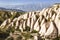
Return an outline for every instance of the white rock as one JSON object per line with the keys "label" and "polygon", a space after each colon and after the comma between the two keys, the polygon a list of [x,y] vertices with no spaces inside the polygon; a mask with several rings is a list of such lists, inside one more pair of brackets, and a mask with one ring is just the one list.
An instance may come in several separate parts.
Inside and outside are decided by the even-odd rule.
{"label": "white rock", "polygon": [[18,19],[16,18],[12,20],[14,21],[12,22],[14,22]]}
{"label": "white rock", "polygon": [[45,20],[44,18],[41,22],[41,25],[44,25],[42,24],[46,21]]}
{"label": "white rock", "polygon": [[16,23],[15,29],[17,29],[18,25],[19,27],[19,22],[17,20]]}
{"label": "white rock", "polygon": [[21,31],[22,33],[23,31],[22,24],[20,24],[19,28]]}
{"label": "white rock", "polygon": [[22,18],[27,19],[27,17],[28,13],[27,13],[22,16],[24,17]]}
{"label": "white rock", "polygon": [[52,17],[52,20],[55,20],[55,13]]}
{"label": "white rock", "polygon": [[46,29],[45,24],[46,26],[45,22],[42,26],[41,24],[41,28],[39,32],[40,36],[43,36],[44,35],[46,31]]}
{"label": "white rock", "polygon": [[33,30],[33,26],[34,22],[33,17],[31,20],[31,24],[30,31],[32,31]]}
{"label": "white rock", "polygon": [[46,34],[45,32],[45,36],[47,36],[51,35],[54,29],[53,21],[52,23],[51,21],[49,28],[48,27]]}
{"label": "white rock", "polygon": [[55,21],[55,23],[58,29],[58,33],[60,36],[60,20],[58,15],[57,14]]}
{"label": "white rock", "polygon": [[43,14],[46,9],[45,7],[39,14],[39,15],[43,15]]}
{"label": "white rock", "polygon": [[34,30],[39,31],[39,26],[38,19],[34,25]]}
{"label": "white rock", "polygon": [[31,24],[30,23],[30,18],[28,18],[27,21],[27,26],[31,27],[30,26]]}
{"label": "white rock", "polygon": [[26,25],[26,21],[24,21],[23,24],[23,29],[25,29]]}
{"label": "white rock", "polygon": [[8,20],[5,20],[1,25],[2,29],[4,25],[5,27],[6,25]]}
{"label": "white rock", "polygon": [[33,13],[29,12],[29,18],[31,18],[32,14]]}

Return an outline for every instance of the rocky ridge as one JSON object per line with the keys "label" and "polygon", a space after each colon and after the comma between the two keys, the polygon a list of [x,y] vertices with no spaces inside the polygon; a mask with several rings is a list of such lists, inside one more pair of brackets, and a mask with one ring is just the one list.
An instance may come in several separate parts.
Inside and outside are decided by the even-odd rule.
{"label": "rocky ridge", "polygon": [[[34,32],[38,34],[38,36],[36,36],[34,35],[34,39],[33,40],[35,40],[36,37],[36,40],[40,39],[40,38],[38,38],[38,36],[45,39],[48,38],[48,39],[52,39],[52,40],[58,37],[60,37],[60,27],[59,27],[60,26],[60,4],[55,4],[55,5],[53,5],[52,7],[49,8],[45,8],[42,11],[36,11],[36,12],[28,12],[20,16],[13,19],[13,20],[7,19],[0,26],[1,32],[3,29],[4,31],[11,32],[12,34],[10,34],[9,38],[11,35],[14,34],[15,32],[17,32],[16,34],[18,34],[19,31],[19,35],[20,33],[23,33],[27,31],[27,33],[29,32],[29,33],[34,33]],[[6,39],[6,40],[8,40]],[[5,29],[5,30],[4,29]],[[16,36],[16,35],[15,35]],[[24,39],[24,38],[23,38]],[[17,40],[17,39],[16,39]],[[22,40],[22,39],[21,39]],[[28,40],[28,39],[27,39]],[[31,40],[32,40],[32,39]]]}

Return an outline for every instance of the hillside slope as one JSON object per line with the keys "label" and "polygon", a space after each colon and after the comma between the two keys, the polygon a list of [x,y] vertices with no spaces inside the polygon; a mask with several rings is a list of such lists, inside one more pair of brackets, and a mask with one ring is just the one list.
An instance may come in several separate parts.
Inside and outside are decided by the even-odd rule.
{"label": "hillside slope", "polygon": [[[6,39],[6,40],[8,40],[8,38],[12,37],[12,38],[15,38],[17,40],[19,36],[17,37],[16,38],[14,37],[14,35],[17,36],[17,34],[20,35],[20,32],[22,37],[21,40],[25,39],[24,40],[28,40],[31,39],[31,40],[35,40],[35,39],[37,40],[40,39],[39,37],[46,39],[47,37],[48,39],[52,39],[52,40],[55,39],[55,38],[60,37],[60,27],[59,27],[60,26],[60,4],[55,4],[55,5],[53,5],[52,7],[48,8],[47,9],[45,8],[42,11],[36,11],[36,12],[28,12],[24,14],[17,17],[14,17],[14,19],[12,20],[9,18],[4,21],[0,26],[0,30],[1,32],[7,32],[7,33],[11,33],[10,36]],[[32,33],[37,33],[37,36],[36,35],[32,36],[32,38],[28,38],[31,37],[31,35],[33,35]],[[25,36],[24,34],[26,34]],[[28,34],[29,36],[27,36]],[[18,32],[16,33],[16,32]],[[23,33],[25,33],[23,34]],[[38,37],[38,36],[40,36]]]}

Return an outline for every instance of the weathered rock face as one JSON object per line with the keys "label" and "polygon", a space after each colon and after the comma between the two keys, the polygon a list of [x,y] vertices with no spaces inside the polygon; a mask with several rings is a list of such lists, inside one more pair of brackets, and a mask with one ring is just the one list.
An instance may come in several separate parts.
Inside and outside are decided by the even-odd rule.
{"label": "weathered rock face", "polygon": [[[6,28],[4,29],[9,30],[9,28],[13,28],[15,30],[23,32],[26,31],[33,32],[34,30],[38,32],[36,33],[39,33],[42,39],[43,38],[50,38],[54,39],[55,38],[60,37],[60,3],[59,5],[55,4],[57,5],[52,5],[54,6],[46,9],[45,8],[41,11],[32,12],[28,12],[25,14],[13,19],[11,22],[10,19],[5,20],[1,25],[0,28],[2,29]],[[37,38],[36,40],[38,40]]]}

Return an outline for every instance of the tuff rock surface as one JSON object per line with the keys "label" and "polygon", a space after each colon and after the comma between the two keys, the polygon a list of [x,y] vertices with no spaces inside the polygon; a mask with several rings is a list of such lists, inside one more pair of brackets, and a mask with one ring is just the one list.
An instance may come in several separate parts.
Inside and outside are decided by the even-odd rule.
{"label": "tuff rock surface", "polygon": [[[9,36],[5,39],[8,40],[9,38],[11,38],[11,40],[13,39],[13,40],[41,40],[41,37],[42,39],[45,39],[45,38],[52,39],[52,40],[58,37],[60,37],[60,4],[55,4],[55,5],[53,5],[52,7],[49,8],[45,8],[42,11],[36,11],[36,12],[28,12],[24,14],[14,18],[12,21],[10,18],[7,19],[0,25],[0,29],[2,31],[4,30],[4,32],[9,32]],[[13,13],[11,13],[13,15]],[[28,36],[27,35],[28,35]],[[27,37],[26,36],[27,36]]]}

